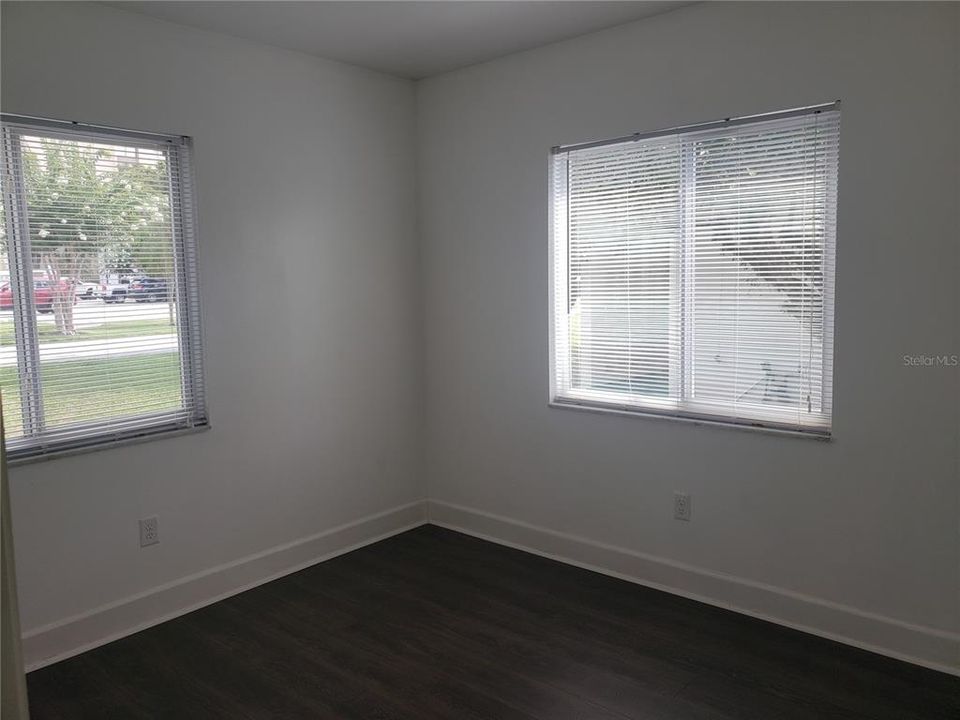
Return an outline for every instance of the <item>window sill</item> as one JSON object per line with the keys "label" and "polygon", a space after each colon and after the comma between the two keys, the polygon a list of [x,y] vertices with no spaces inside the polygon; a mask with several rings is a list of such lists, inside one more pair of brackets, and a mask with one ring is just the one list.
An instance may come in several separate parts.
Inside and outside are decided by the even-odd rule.
{"label": "window sill", "polygon": [[645,419],[666,420],[688,424],[759,433],[795,437],[826,442],[832,441],[831,431],[818,429],[801,430],[769,424],[763,424],[758,421],[737,421],[697,416],[605,406],[600,404],[591,404],[562,400],[550,400],[547,406],[554,408]]}
{"label": "window sill", "polygon": [[91,439],[87,444],[57,448],[42,453],[17,456],[10,451],[6,451],[8,467],[14,467],[104,450],[171,438],[203,432],[211,428],[208,422],[204,424],[188,427],[144,429],[136,434],[120,438],[105,438],[100,441]]}

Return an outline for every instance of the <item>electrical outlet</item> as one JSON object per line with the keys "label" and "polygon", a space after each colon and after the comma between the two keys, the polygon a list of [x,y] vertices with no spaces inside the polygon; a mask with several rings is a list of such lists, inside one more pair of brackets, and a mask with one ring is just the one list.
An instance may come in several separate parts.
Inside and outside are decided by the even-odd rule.
{"label": "electrical outlet", "polygon": [[674,492],[674,518],[678,520],[689,521],[691,517],[691,499],[689,493]]}
{"label": "electrical outlet", "polygon": [[147,517],[139,520],[140,545],[142,547],[149,546],[160,542],[159,535],[158,516]]}

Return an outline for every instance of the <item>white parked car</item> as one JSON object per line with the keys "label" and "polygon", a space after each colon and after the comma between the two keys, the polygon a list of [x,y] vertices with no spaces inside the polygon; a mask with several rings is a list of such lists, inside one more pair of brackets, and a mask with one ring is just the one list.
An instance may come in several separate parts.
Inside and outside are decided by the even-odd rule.
{"label": "white parked car", "polygon": [[96,299],[102,297],[103,293],[102,286],[98,283],[87,282],[77,280],[74,287],[76,298],[82,300]]}
{"label": "white parked car", "polygon": [[105,303],[122,303],[126,301],[129,292],[130,284],[130,278],[124,277],[118,279],[114,276],[106,283],[101,286],[101,296]]}

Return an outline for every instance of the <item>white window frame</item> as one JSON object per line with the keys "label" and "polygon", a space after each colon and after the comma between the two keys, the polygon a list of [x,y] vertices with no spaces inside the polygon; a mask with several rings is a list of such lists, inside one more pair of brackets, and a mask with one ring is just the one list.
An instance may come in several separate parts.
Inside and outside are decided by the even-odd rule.
{"label": "white window frame", "polygon": [[[7,441],[7,461],[12,465],[209,429],[209,417],[206,401],[198,260],[195,185],[192,157],[193,140],[187,136],[137,131],[77,122],[2,113],[0,117],[1,141],[0,171],[3,177],[3,197],[20,385],[23,436]],[[16,191],[22,186],[19,167],[20,136],[31,134],[120,144],[139,141],[165,145],[167,150],[175,266],[174,281],[180,290],[176,292],[178,349],[184,397],[191,397],[189,417],[174,421],[154,420],[150,413],[134,416],[138,422],[127,429],[98,429],[102,422],[73,423],[70,428],[73,438],[46,440],[43,435],[44,425],[37,318],[33,292],[22,292],[19,286],[32,281],[31,250],[25,193]]]}
{"label": "white window frame", "polygon": [[[557,202],[558,188],[566,196],[566,179],[557,176],[555,158],[558,153],[652,138],[696,133],[702,137],[709,137],[711,131],[722,135],[727,128],[770,120],[840,110],[840,101],[820,105],[683,126],[597,141],[558,146],[551,148],[549,179],[549,389],[548,406],[638,417],[660,418],[700,424],[769,432],[828,440],[832,437],[834,304],[836,236],[836,219],[827,227],[824,254],[823,321],[823,337],[829,339],[829,351],[825,351],[822,360],[824,367],[822,391],[829,405],[829,420],[826,426],[806,426],[780,421],[776,409],[764,416],[762,409],[753,417],[725,416],[717,413],[715,408],[705,410],[688,396],[694,362],[687,354],[693,352],[691,337],[693,321],[684,315],[682,308],[690,303],[693,285],[688,279],[692,273],[692,253],[684,245],[691,210],[687,195],[695,186],[692,177],[692,153],[681,153],[681,214],[687,216],[681,220],[681,247],[679,263],[686,266],[671,282],[671,291],[681,295],[675,306],[681,308],[677,324],[682,337],[674,345],[678,350],[670,361],[669,384],[672,391],[666,399],[647,398],[642,405],[609,402],[589,397],[576,398],[570,391],[561,392],[562,381],[557,374],[570,371],[557,363],[558,345],[563,344],[569,349],[568,324],[558,322],[558,306],[569,308],[569,230],[565,202]],[[836,197],[836,184],[826,191]]]}

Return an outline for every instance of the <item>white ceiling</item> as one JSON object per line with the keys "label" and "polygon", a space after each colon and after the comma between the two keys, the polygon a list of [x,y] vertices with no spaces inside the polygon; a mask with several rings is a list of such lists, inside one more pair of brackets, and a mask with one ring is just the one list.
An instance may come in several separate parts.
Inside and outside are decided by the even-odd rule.
{"label": "white ceiling", "polygon": [[494,1],[242,2],[225,0],[209,1],[109,2],[112,6],[185,25],[241,37],[326,58],[333,59],[408,78],[422,78],[670,10],[688,2],[627,1]]}

